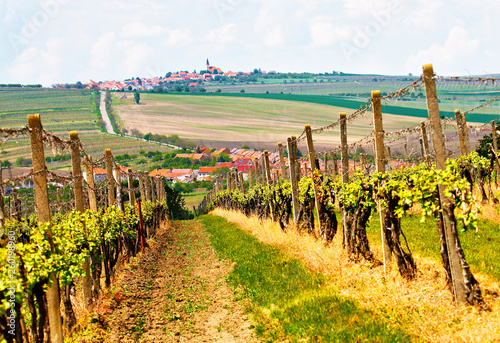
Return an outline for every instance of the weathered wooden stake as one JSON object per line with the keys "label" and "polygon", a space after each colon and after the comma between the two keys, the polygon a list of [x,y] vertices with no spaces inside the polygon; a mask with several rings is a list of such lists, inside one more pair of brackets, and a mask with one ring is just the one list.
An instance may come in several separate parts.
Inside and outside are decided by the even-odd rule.
{"label": "weathered wooden stake", "polygon": [[146,193],[144,183],[144,177],[143,173],[139,171],[137,174],[138,178],[140,191],[141,201],[144,202],[146,201]]}
{"label": "weathered wooden stake", "polygon": [[467,154],[465,145],[464,136],[464,130],[462,122],[462,118],[460,110],[456,109],[455,112],[455,116],[457,125],[457,129],[460,147],[461,153],[461,155],[465,155]]}
{"label": "weathered wooden stake", "polygon": [[141,207],[141,201],[139,200],[137,200],[137,204],[139,220],[139,231],[141,246],[141,252],[144,253],[145,245],[145,241],[143,225],[143,221]]}
{"label": "weathered wooden stake", "polygon": [[[51,218],[50,205],[49,201],[47,184],[45,160],[42,133],[42,127],[39,113],[32,115],[28,115],[28,125],[31,130],[30,136],[32,156],[32,162],[34,177],[36,211],[39,223],[45,223],[50,222]],[[46,295],[47,299],[48,309],[49,324],[51,336],[52,343],[63,343],[63,336],[61,315],[60,308],[60,298],[58,280],[55,273],[50,273],[49,278],[50,280]],[[50,248],[52,253],[55,251],[52,232],[49,226],[46,233]]]}
{"label": "weathered wooden stake", "polygon": [[[81,165],[80,151],[78,133],[75,131],[70,132],[71,150],[72,172],[73,180],[73,189],[75,201],[75,210],[83,213],[85,210],[84,206],[83,189]],[[85,273],[82,280],[82,290],[84,302],[88,306],[92,301],[92,284],[90,266],[90,258],[87,257],[82,266]]]}
{"label": "weathered wooden stake", "polygon": [[[271,182],[270,168],[269,159],[269,155],[267,150],[264,150],[263,155],[263,166],[264,170],[263,170],[265,178],[267,185],[271,185],[272,181]],[[274,215],[274,205],[273,201],[270,201],[270,206],[271,218],[273,221],[275,220]]]}
{"label": "weathered wooden stake", "polygon": [[129,203],[132,208],[134,208],[135,204],[136,204],[135,191],[133,191],[133,172],[131,168],[128,168],[127,173],[127,177],[129,192]]}
{"label": "weathered wooden stake", "polygon": [[333,171],[333,175],[336,176],[338,175],[338,169],[337,154],[335,152],[331,152],[332,163]]}
{"label": "weathered wooden stake", "polygon": [[112,158],[111,151],[110,149],[105,149],[106,169],[107,173],[108,191],[108,206],[112,206],[116,204],[115,195],[115,189],[113,173],[113,162]]}
{"label": "weathered wooden stake", "polygon": [[[384,136],[383,124],[381,106],[380,91],[372,91],[371,96],[372,100],[373,114],[374,134],[375,148],[375,159],[376,171],[381,173],[385,172],[385,159]],[[391,255],[391,251],[386,238],[386,231],[392,229],[385,226],[386,209],[382,210],[379,205],[379,211],[381,227],[381,233],[383,252],[384,272],[390,269],[392,257]]]}
{"label": "weathered wooden stake", "polygon": [[[439,171],[446,169],[445,163],[446,159],[445,144],[441,124],[440,114],[433,69],[432,64],[423,65],[423,70],[427,104],[431,129],[432,140],[435,153],[436,167]],[[450,199],[445,196],[444,191],[444,187],[440,185],[438,188],[442,211],[445,236],[448,253],[451,272],[450,276],[452,281],[454,292],[455,300],[461,303],[465,303],[467,298],[466,291],[466,287],[463,280],[462,268],[460,258],[456,249],[458,237],[454,237],[450,223],[450,215],[448,211]]]}
{"label": "weathered wooden stake", "polygon": [[238,172],[239,175],[240,189],[242,193],[245,193],[245,186],[244,181],[243,174],[242,172]]}
{"label": "weathered wooden stake", "polygon": [[[313,176],[314,171],[318,169],[316,162],[316,156],[313,144],[312,133],[310,125],[305,125],[305,129],[308,151],[309,158],[311,169],[311,178]],[[319,200],[317,188],[313,177],[313,186],[315,201],[315,206],[317,217],[318,225],[318,229],[321,230],[321,215],[319,211]]]}
{"label": "weathered wooden stake", "polygon": [[248,179],[249,183],[249,187],[252,188],[253,186],[253,176],[254,172],[251,166],[249,168]]}
{"label": "weathered wooden stake", "polygon": [[427,133],[426,129],[426,125],[425,121],[420,123],[421,133],[421,137],[423,144],[423,157],[424,157],[427,164],[430,165],[431,161],[430,158],[429,145]]}
{"label": "weathered wooden stake", "polygon": [[124,211],[123,198],[122,188],[121,179],[121,171],[119,166],[115,164],[114,171],[114,176],[116,184],[116,203],[119,210],[123,212]]}
{"label": "weathered wooden stake", "polygon": [[281,177],[285,180],[287,180],[286,166],[285,163],[284,154],[284,150],[283,146],[281,142],[278,143],[279,157],[281,172]]}
{"label": "weathered wooden stake", "polygon": [[463,132],[463,136],[465,145],[466,154],[468,154],[471,152],[470,145],[468,130],[467,126],[467,122],[465,117],[465,113],[461,113],[461,120]]}
{"label": "weathered wooden stake", "polygon": [[146,175],[148,174],[144,172],[144,181],[145,191],[146,201],[152,201],[151,195],[151,191],[149,179],[149,175]]}
{"label": "weathered wooden stake", "polygon": [[340,125],[341,147],[341,170],[343,183],[349,183],[349,161],[348,157],[347,134],[347,126],[346,113],[340,113]]}
{"label": "weathered wooden stake", "polygon": [[259,184],[260,178],[260,174],[258,158],[256,157],[254,158],[255,172],[255,183],[256,185]]}
{"label": "weathered wooden stake", "polygon": [[85,178],[88,185],[89,208],[94,211],[98,211],[96,210],[98,209],[97,204],[96,189],[93,171],[93,166],[92,162],[91,157],[87,156],[84,159],[85,169],[86,173],[86,177]]}
{"label": "weathered wooden stake", "polygon": [[150,191],[151,197],[151,201],[154,202],[156,201],[155,190],[156,183],[156,179],[155,177],[151,177],[151,186],[150,184],[151,189]]}
{"label": "weathered wooden stake", "polygon": [[292,136],[287,139],[288,156],[289,164],[289,179],[291,184],[292,202],[293,217],[294,221],[294,225],[297,226],[297,220],[299,208],[298,199],[298,176],[296,175],[296,171],[297,167],[296,166],[297,162],[296,158],[297,152],[297,146],[296,137]]}

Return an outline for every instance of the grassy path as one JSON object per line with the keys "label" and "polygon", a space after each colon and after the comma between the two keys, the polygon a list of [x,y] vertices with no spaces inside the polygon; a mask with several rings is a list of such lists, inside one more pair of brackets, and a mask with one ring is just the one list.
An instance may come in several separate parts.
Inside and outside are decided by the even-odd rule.
{"label": "grassy path", "polygon": [[414,339],[398,328],[390,327],[384,320],[370,312],[357,306],[355,303],[340,296],[338,290],[327,285],[325,276],[312,272],[296,259],[278,249],[262,243],[250,234],[240,229],[237,225],[217,216],[207,215],[199,218],[211,235],[211,243],[221,258],[227,259],[234,263],[234,269],[228,274],[228,279],[232,286],[238,289],[238,296],[252,301],[249,309],[256,323],[257,334],[265,341],[274,342],[289,341],[293,342],[306,341],[331,342],[408,342]]}

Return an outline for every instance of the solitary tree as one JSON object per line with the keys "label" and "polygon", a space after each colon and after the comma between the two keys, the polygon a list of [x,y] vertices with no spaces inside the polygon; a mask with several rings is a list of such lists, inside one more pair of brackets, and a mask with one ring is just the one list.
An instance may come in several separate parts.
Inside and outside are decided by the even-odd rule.
{"label": "solitary tree", "polygon": [[134,94],[134,99],[137,105],[138,103],[139,105],[140,99],[140,93],[137,91],[135,91]]}

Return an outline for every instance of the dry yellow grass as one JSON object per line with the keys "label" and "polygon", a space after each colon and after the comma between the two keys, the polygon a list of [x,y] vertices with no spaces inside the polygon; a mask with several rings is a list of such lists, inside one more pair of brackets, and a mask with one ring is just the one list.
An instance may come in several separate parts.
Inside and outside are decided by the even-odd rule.
{"label": "dry yellow grass", "polygon": [[[217,209],[210,213],[223,217],[239,226],[263,242],[280,248],[302,260],[314,270],[329,276],[330,286],[338,290],[340,294],[355,301],[361,306],[384,318],[388,318],[392,325],[400,327],[407,332],[426,341],[437,342],[500,342],[500,298],[492,296],[493,293],[500,294],[500,284],[488,276],[476,275],[484,292],[486,310],[475,307],[454,305],[451,293],[446,288],[441,265],[435,261],[416,257],[419,274],[415,281],[406,281],[399,276],[396,265],[385,275],[382,267],[372,269],[367,265],[350,263],[341,245],[341,234],[337,235],[331,245],[327,246],[323,242],[308,235],[304,235],[291,228],[285,234],[278,225],[269,220],[260,221],[255,217],[249,218],[238,212],[221,210]],[[371,246],[377,257],[381,260],[381,248]]]}

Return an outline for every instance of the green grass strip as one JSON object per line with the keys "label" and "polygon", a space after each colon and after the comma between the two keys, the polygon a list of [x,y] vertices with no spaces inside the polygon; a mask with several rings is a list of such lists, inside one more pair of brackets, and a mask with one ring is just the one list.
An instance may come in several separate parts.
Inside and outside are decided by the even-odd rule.
{"label": "green grass strip", "polygon": [[217,216],[205,215],[198,218],[210,234],[210,241],[220,258],[229,260],[235,263],[234,268],[227,278],[229,283],[234,287],[243,290],[241,296],[251,301],[249,310],[257,321],[256,332],[264,340],[270,342],[288,340],[292,342],[312,341],[325,342],[403,342],[413,341],[411,337],[398,328],[389,328],[386,322],[369,311],[358,307],[353,301],[342,298],[333,288],[328,286],[326,277],[311,271],[300,261],[274,247],[262,243],[235,224]]}

